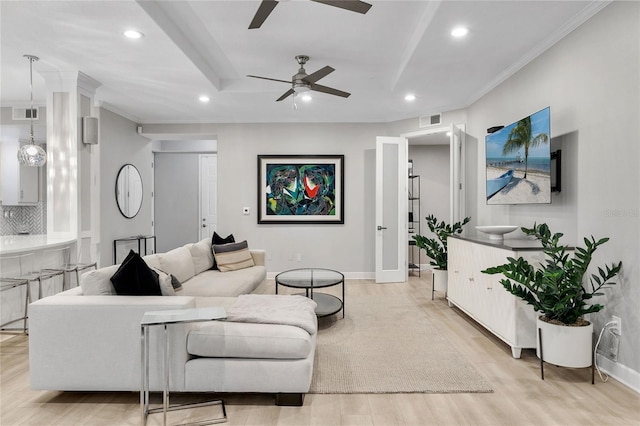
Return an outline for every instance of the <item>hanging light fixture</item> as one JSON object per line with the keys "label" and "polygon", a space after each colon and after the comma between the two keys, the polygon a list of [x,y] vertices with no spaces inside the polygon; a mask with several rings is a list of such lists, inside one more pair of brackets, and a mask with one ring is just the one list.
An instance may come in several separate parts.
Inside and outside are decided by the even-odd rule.
{"label": "hanging light fixture", "polygon": [[30,120],[30,131],[29,142],[26,144],[21,146],[18,151],[17,156],[19,163],[26,166],[39,167],[43,166],[46,162],[46,153],[43,148],[35,143],[33,125],[34,112],[33,101],[33,74],[32,67],[34,62],[39,60],[38,57],[31,55],[22,55],[30,61],[30,75],[31,107],[29,112]]}

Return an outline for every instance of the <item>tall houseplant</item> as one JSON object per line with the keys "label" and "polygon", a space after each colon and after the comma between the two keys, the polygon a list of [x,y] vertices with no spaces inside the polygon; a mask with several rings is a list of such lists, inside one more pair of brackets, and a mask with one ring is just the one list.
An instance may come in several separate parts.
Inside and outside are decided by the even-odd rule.
{"label": "tall houseplant", "polygon": [[429,229],[436,237],[426,237],[422,235],[414,235],[413,238],[416,242],[416,246],[420,249],[424,250],[430,259],[430,265],[436,267],[433,271],[433,289],[446,292],[448,281],[447,273],[448,263],[447,237],[454,234],[460,234],[463,230],[463,226],[469,222],[472,218],[466,217],[462,222],[457,222],[452,225],[448,224],[443,221],[438,222],[437,218],[433,215],[430,215],[425,218]]}
{"label": "tall houseplant", "polygon": [[448,262],[447,237],[454,234],[459,234],[463,231],[463,226],[469,222],[471,218],[467,217],[461,222],[457,222],[452,225],[447,224],[442,220],[439,224],[437,219],[434,215],[430,215],[425,218],[429,229],[435,236],[435,238],[429,238],[422,235],[414,235],[413,238],[416,242],[416,246],[426,251],[427,255],[431,260],[429,264],[441,270],[447,270]]}
{"label": "tall houseplant", "polygon": [[[598,274],[587,275],[595,251],[610,239],[604,238],[597,240],[592,236],[584,239],[584,247],[576,247],[572,256],[568,246],[559,243],[562,233],[553,234],[545,223],[528,228],[520,228],[524,234],[533,236],[541,242],[546,261],[535,267],[522,258],[507,258],[508,263],[483,270],[486,274],[504,274],[500,282],[507,291],[532,305],[534,310],[542,314],[538,319],[538,328],[548,330],[547,324],[562,326],[566,333],[568,328],[581,329],[585,341],[584,344],[586,352],[578,356],[581,360],[575,362],[581,365],[569,365],[570,361],[559,360],[554,363],[554,352],[559,342],[544,344],[544,360],[559,365],[574,367],[583,367],[591,364],[591,337],[593,325],[584,319],[584,315],[597,312],[603,309],[603,305],[592,302],[593,297],[603,295],[601,290],[616,283],[611,281],[620,271],[622,266],[621,262],[597,268]],[[570,352],[578,352],[578,343],[574,342],[566,349]],[[564,336],[559,341],[567,341],[568,337]],[[537,349],[540,357],[540,341]],[[542,334],[551,334],[550,330]]]}

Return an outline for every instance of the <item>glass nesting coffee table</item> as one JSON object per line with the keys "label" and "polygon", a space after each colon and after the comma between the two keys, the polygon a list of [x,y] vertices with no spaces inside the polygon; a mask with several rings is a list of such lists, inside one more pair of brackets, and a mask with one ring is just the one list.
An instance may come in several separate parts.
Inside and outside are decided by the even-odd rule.
{"label": "glass nesting coffee table", "polygon": [[[281,285],[292,288],[305,289],[304,295],[310,298],[316,302],[317,306],[315,310],[317,317],[323,317],[333,315],[341,310],[344,318],[344,302],[345,298],[344,281],[344,275],[340,272],[328,269],[318,268],[303,268],[284,271],[275,276],[275,293],[278,294],[278,286]],[[330,294],[314,292],[315,289],[331,287],[342,284],[342,299]]]}

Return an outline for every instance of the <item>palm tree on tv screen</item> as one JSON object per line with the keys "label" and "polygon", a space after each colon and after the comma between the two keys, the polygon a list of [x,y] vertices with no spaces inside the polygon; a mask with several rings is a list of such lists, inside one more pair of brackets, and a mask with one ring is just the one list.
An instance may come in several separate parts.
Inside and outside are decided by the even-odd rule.
{"label": "palm tree on tv screen", "polygon": [[529,149],[534,148],[544,143],[548,143],[548,135],[545,133],[540,133],[537,135],[533,136],[531,121],[531,117],[529,116],[519,121],[514,128],[512,128],[506,141],[503,147],[502,154],[505,155],[519,151],[522,148],[524,148],[525,173],[523,178],[526,179],[527,175]]}

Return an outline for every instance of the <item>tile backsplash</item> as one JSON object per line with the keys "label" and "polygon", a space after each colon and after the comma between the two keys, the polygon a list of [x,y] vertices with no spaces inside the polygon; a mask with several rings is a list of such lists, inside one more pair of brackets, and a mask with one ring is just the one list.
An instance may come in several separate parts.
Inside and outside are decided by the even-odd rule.
{"label": "tile backsplash", "polygon": [[39,234],[46,234],[46,204],[42,202],[32,206],[2,206],[0,203],[0,236],[15,235],[20,233]]}

